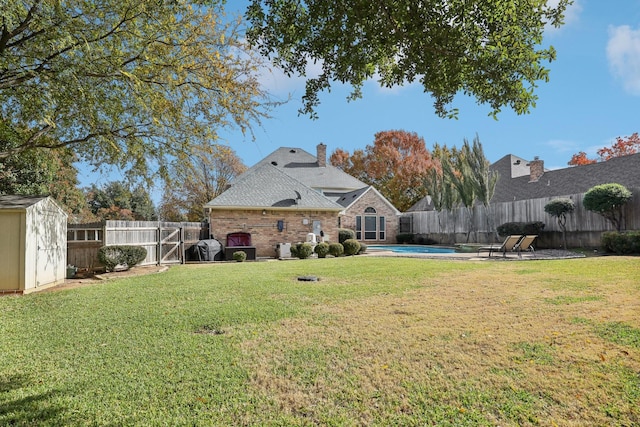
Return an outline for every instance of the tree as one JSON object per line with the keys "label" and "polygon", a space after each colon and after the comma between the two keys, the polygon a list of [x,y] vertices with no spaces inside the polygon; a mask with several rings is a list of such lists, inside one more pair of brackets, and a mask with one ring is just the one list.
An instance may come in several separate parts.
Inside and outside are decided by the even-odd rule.
{"label": "tree", "polygon": [[[459,203],[459,197],[453,185],[451,178],[445,174],[442,166],[444,162],[449,162],[452,155],[451,151],[445,146],[441,147],[437,142],[432,149],[432,156],[434,160],[434,167],[430,169],[428,174],[424,181],[423,185],[437,213],[439,230],[444,230],[447,224],[443,227],[440,213],[445,210],[452,211]],[[455,230],[455,221],[452,228]]]}
{"label": "tree", "polygon": [[320,76],[308,78],[301,112],[315,116],[315,109],[319,104],[319,92],[331,89],[332,82],[348,83],[354,87],[349,99],[360,98],[363,82],[376,76],[381,86],[389,87],[419,81],[427,94],[433,95],[435,112],[440,116],[455,115],[457,111],[451,107],[454,96],[459,93],[475,96],[479,104],[489,104],[494,116],[506,105],[519,114],[527,113],[538,98],[533,92],[539,81],[548,81],[549,71],[542,63],[554,61],[556,53],[553,47],[541,48],[545,26],[549,24],[558,27],[563,23],[563,13],[572,0],[558,0],[555,7],[544,1],[535,1],[401,0],[364,1],[356,0],[252,0],[246,13],[251,26],[247,32],[248,40],[289,75],[306,76],[308,65],[318,63],[323,67]]}
{"label": "tree", "polygon": [[[77,170],[73,165],[75,158],[74,154],[68,149],[63,149],[52,152],[42,149],[37,149],[8,156],[0,162],[0,194],[39,195],[53,197],[70,216],[70,222],[87,215],[85,198],[78,186]],[[0,150],[10,149],[19,143],[21,137],[25,131],[21,129],[10,128],[5,121],[0,121]]]}
{"label": "tree", "polygon": [[430,154],[426,147],[424,140],[415,133],[399,130],[376,132],[373,145],[367,145],[365,150],[356,150],[353,155],[349,156],[348,152],[338,149],[330,156],[330,163],[357,178],[374,187],[398,209],[402,211],[406,210],[427,194],[422,184],[433,164]]}
{"label": "tree", "polygon": [[595,159],[589,159],[584,151],[580,151],[579,153],[573,155],[571,159],[568,163],[568,165],[573,166],[577,166],[591,164],[595,163],[598,161]]}
{"label": "tree", "polygon": [[584,151],[574,154],[568,164],[568,165],[575,166],[595,163],[599,161],[607,161],[613,158],[634,154],[640,152],[640,137],[638,133],[635,133],[630,136],[622,138],[623,137],[616,137],[616,142],[612,143],[610,147],[603,147],[597,150],[597,153],[600,159],[589,159]]}
{"label": "tree", "polygon": [[490,163],[486,158],[480,141],[477,134],[473,141],[473,145],[470,146],[468,140],[464,139],[462,150],[463,154],[463,158],[467,166],[463,170],[469,172],[465,179],[470,180],[476,198],[483,206],[486,214],[488,230],[493,230],[493,221],[489,211],[491,199],[493,198],[496,184],[499,176],[498,172],[490,170]]}
{"label": "tree", "polygon": [[556,217],[557,221],[562,233],[563,249],[567,250],[566,231],[566,223],[567,215],[573,212],[575,208],[574,202],[570,199],[566,198],[561,198],[552,200],[546,204],[544,208],[545,212],[554,217]]}
{"label": "tree", "polygon": [[191,156],[187,161],[175,162],[171,179],[166,185],[160,208],[160,215],[164,220],[183,221],[203,221],[204,217],[203,206],[226,190],[231,181],[246,170],[246,166],[231,148],[223,145],[215,145],[210,152],[202,152]]}
{"label": "tree", "polygon": [[467,232],[466,241],[469,241],[470,235],[473,230],[473,208],[476,198],[475,187],[473,182],[470,177],[472,173],[469,169],[469,163],[465,157],[469,154],[464,150],[459,150],[452,148],[450,157],[442,162],[443,172],[455,190],[459,201],[465,209],[467,218]]}
{"label": "tree", "polygon": [[152,221],[157,219],[154,205],[146,189],[140,185],[131,190],[129,186],[119,182],[111,182],[100,188],[93,185],[87,190],[87,198],[90,209],[97,219],[101,221],[108,220],[130,220],[128,221],[141,220]]}
{"label": "tree", "polygon": [[245,48],[238,33],[240,23],[223,17],[223,0],[200,1],[196,0],[159,1],[153,0],[62,0],[58,1],[27,0],[3,2],[0,43],[0,119],[12,126],[30,130],[16,145],[0,151],[0,159],[38,148],[55,149],[67,146],[82,160],[97,166],[110,163],[139,176],[148,177],[155,169],[165,175],[169,161],[192,151],[194,146],[207,147],[222,127],[237,126],[244,132],[267,115],[271,104],[267,95],[260,87],[257,72],[258,58]]}
{"label": "tree", "polygon": [[623,206],[631,199],[632,194],[627,188],[620,184],[614,183],[597,185],[588,190],[583,197],[583,204],[586,209],[597,213],[601,215],[606,219],[611,222],[618,232],[621,231],[623,220]]}

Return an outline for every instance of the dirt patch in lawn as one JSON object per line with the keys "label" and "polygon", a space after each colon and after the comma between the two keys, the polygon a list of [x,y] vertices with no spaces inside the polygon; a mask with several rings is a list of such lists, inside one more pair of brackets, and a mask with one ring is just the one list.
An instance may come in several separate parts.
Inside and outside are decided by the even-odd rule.
{"label": "dirt patch in lawn", "polygon": [[65,279],[65,283],[45,290],[43,291],[58,291],[99,284],[103,283],[108,280],[146,275],[160,273],[168,270],[169,266],[148,265],[150,266],[136,266],[128,270],[121,270],[112,272],[102,273],[94,275],[86,275],[86,277],[79,276],[71,279]]}

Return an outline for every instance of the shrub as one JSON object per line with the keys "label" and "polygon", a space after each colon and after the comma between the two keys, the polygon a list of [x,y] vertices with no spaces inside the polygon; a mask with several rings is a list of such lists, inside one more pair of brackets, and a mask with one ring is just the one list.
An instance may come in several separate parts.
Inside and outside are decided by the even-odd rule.
{"label": "shrub", "polygon": [[623,207],[632,197],[632,193],[627,188],[620,184],[614,183],[610,183],[595,186],[588,190],[583,197],[583,206],[588,210],[599,214],[609,221],[615,227],[617,231],[621,230],[623,223]]}
{"label": "shrub", "polygon": [[497,227],[498,234],[502,236],[515,235],[521,235],[526,234],[533,235],[537,235],[541,234],[545,226],[544,222],[533,222],[529,223],[519,222],[512,222],[508,223],[505,223]]}
{"label": "shrub", "polygon": [[233,259],[238,262],[243,262],[246,260],[247,256],[246,252],[244,251],[236,251],[234,252],[233,253]]}
{"label": "shrub", "polygon": [[360,243],[360,251],[359,249],[358,254],[362,254],[366,252],[368,248],[368,246],[364,243]]}
{"label": "shrub", "polygon": [[607,252],[623,255],[628,254],[640,254],[640,231],[634,231],[625,233],[615,232],[606,232],[602,234],[601,242],[603,249]]}
{"label": "shrub", "polygon": [[346,240],[351,239],[355,239],[356,235],[354,230],[350,229],[339,229],[338,232],[338,243],[342,243]]}
{"label": "shrub", "polygon": [[418,236],[413,239],[415,243],[422,245],[434,245],[438,243],[439,242],[428,236]]}
{"label": "shrub", "polygon": [[343,242],[344,254],[348,256],[355,255],[359,252],[360,248],[360,244],[357,240],[353,239],[348,239]]}
{"label": "shrub", "polygon": [[412,243],[413,241],[413,234],[409,233],[400,233],[396,235],[396,239],[397,243],[401,244],[408,243]]}
{"label": "shrub", "polygon": [[320,258],[325,258],[326,256],[329,252],[329,244],[325,242],[320,242],[315,246],[314,251],[318,256]]}
{"label": "shrub", "polygon": [[329,246],[329,254],[335,257],[338,257],[344,253],[344,248],[342,244],[340,243],[330,243]]}
{"label": "shrub", "polygon": [[[310,242],[304,242],[302,243],[296,243],[298,244],[292,246],[292,255],[293,255],[301,259],[305,259],[310,257],[312,254],[314,249]],[[295,253],[294,250],[293,251],[294,246],[295,246]]]}
{"label": "shrub", "polygon": [[119,246],[104,246],[99,249],[98,254],[98,259],[105,267],[106,271],[112,271],[119,265],[124,265],[127,270],[144,260],[147,255],[147,251],[145,248],[137,246]]}

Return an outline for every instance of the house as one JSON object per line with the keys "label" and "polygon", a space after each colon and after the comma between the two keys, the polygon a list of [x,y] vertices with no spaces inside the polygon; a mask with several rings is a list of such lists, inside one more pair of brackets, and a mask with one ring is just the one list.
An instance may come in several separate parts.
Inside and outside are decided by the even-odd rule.
{"label": "house", "polygon": [[374,188],[328,164],[326,160],[326,145],[320,143],[315,156],[299,148],[282,147],[267,156],[236,179],[226,191],[205,205],[210,222],[210,230],[214,237],[224,242],[226,235],[235,232],[249,232],[258,257],[274,257],[278,244],[305,241],[310,233],[317,239],[338,242],[338,228],[350,228],[356,231],[357,239],[365,243],[394,243],[398,228],[399,211],[392,205]]}
{"label": "house", "polygon": [[66,276],[67,214],[51,197],[12,195],[0,195],[0,262],[0,293],[28,293],[63,283]]}
{"label": "house", "polygon": [[499,177],[491,203],[496,203],[552,197],[559,197],[585,193],[594,186],[607,183],[618,183],[630,189],[640,187],[640,153],[618,157],[602,162],[553,170],[544,169],[544,161],[536,157],[531,162],[513,155],[507,155],[491,165],[491,169],[499,172]]}
{"label": "house", "polygon": [[[594,186],[607,183],[617,183],[629,188],[640,188],[640,153],[631,155],[613,158],[608,161],[553,170],[549,170],[544,167],[544,161],[537,157],[530,161],[511,154],[505,156],[491,165],[490,169],[499,173],[491,204],[535,199],[567,196],[584,193]],[[411,207],[407,212],[429,211],[434,210],[430,195],[426,196]]]}
{"label": "house", "polygon": [[[598,247],[602,231],[612,230],[611,224],[602,216],[585,209],[582,202],[585,193],[594,186],[609,183],[619,183],[634,192],[634,197],[624,208],[625,228],[631,230],[640,228],[640,153],[615,158],[602,162],[553,170],[545,169],[543,160],[536,158],[531,161],[509,154],[492,164],[490,168],[499,174],[489,212],[477,203],[473,210],[471,229],[477,242],[490,242],[495,238],[495,227],[506,222],[544,222],[546,232],[536,241],[540,246],[557,247],[561,244],[561,233],[556,220],[544,211],[545,204],[554,199],[568,197],[574,201],[575,211],[567,218],[566,228],[570,246],[581,247]],[[402,231],[431,237],[443,241],[461,241],[469,236],[467,212],[460,208],[441,213],[435,212],[431,199],[427,196],[413,206],[401,217]]]}

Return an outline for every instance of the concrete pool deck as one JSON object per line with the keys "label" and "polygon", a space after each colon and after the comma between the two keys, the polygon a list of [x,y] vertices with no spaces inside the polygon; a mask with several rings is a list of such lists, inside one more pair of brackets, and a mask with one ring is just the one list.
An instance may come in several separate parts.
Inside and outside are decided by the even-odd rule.
{"label": "concrete pool deck", "polygon": [[516,252],[509,252],[503,257],[502,253],[496,253],[489,257],[488,253],[484,252],[479,254],[476,252],[435,253],[399,253],[388,250],[369,250],[361,255],[368,256],[393,257],[404,257],[428,259],[441,259],[473,261],[489,261],[493,260],[504,261],[544,260],[575,258],[583,258],[585,255],[574,252],[556,249],[542,249],[534,252],[523,252],[520,257]]}

